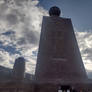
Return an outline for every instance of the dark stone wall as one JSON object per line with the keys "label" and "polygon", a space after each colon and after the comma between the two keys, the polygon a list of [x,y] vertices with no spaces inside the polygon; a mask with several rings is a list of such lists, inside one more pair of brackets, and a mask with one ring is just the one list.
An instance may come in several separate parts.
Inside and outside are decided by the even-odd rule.
{"label": "dark stone wall", "polygon": [[72,19],[67,19],[54,16],[50,17],[43,17],[43,20],[41,34],[39,48],[37,62],[35,76],[36,81],[41,82],[54,82],[58,83],[61,82],[62,84],[65,83],[67,84],[68,82],[72,83],[73,82],[79,82],[87,80],[87,76],[85,70],[81,57],[77,42],[72,25],[71,20]]}

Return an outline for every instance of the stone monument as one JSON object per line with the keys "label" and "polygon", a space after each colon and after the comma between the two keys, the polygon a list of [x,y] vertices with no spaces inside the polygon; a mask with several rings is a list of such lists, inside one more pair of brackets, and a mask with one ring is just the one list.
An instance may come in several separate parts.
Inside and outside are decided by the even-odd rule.
{"label": "stone monument", "polygon": [[[57,7],[55,6],[50,9],[49,14],[51,16],[44,16],[43,19],[41,33],[39,47],[37,61],[35,75],[35,81],[39,84],[55,84],[59,85],[60,84],[62,86],[66,85],[66,88],[75,84],[80,83],[85,83],[87,80],[88,79],[86,73],[82,60],[81,56],[77,42],[74,32],[71,20],[70,18],[65,18],[59,17],[60,15],[60,9]],[[41,92],[43,91],[39,91],[37,92]],[[43,92],[45,92],[44,89]]]}
{"label": "stone monument", "polygon": [[16,59],[13,67],[13,78],[16,82],[16,80],[20,81],[18,80],[23,80],[24,78],[25,66],[25,59],[22,57],[20,57]]}

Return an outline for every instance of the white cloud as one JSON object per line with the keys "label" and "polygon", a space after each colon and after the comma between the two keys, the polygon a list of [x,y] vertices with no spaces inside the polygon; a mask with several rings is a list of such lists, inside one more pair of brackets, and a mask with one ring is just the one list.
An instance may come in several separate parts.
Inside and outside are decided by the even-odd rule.
{"label": "white cloud", "polygon": [[[0,47],[0,65],[2,65],[8,67],[13,67],[14,60],[19,56],[24,56],[27,60],[29,62],[26,62],[26,71],[30,73],[34,73],[35,66],[36,62],[36,58],[38,47],[39,38],[40,34],[42,18],[43,15],[48,15],[46,10],[45,10],[41,7],[39,7],[37,6],[38,2],[37,0],[2,0],[0,2],[0,42],[2,43],[2,47]],[[92,57],[91,59],[92,53],[92,35],[91,30],[86,30],[88,31],[81,32],[77,31],[76,34],[76,35],[81,52],[81,53],[86,69],[91,71],[92,69],[91,67],[92,63]],[[17,51],[21,53],[14,53],[14,51],[11,55],[9,52],[9,50],[7,50],[9,46],[14,48],[11,48]],[[4,35],[1,33],[5,33],[10,30],[16,32],[7,36],[8,35]]]}
{"label": "white cloud", "polygon": [[[43,15],[47,15],[47,11],[45,10],[41,7],[37,7],[38,1],[36,0],[5,0],[5,2],[0,2],[0,34],[0,44],[1,42],[0,51],[1,51],[0,54],[1,54],[0,61],[3,61],[0,64],[1,65],[9,67],[13,67],[14,60],[19,56],[24,56],[26,58],[28,62],[26,62],[26,71],[32,73],[34,72],[36,61],[36,55],[38,47],[39,38],[41,26],[42,18]],[[10,34],[8,35],[7,36],[7,32],[10,31]],[[12,34],[11,30],[15,32]],[[20,52],[18,53],[14,53],[14,51],[16,52]],[[11,49],[13,50],[12,52]],[[11,51],[12,53],[10,53]],[[9,51],[10,49],[10,52]]]}
{"label": "white cloud", "polygon": [[76,35],[80,49],[82,58],[85,66],[86,70],[91,70],[92,72],[92,34],[91,30],[89,31],[88,29],[87,31],[81,32],[76,32]]}
{"label": "white cloud", "polygon": [[19,56],[17,54],[13,55],[10,56],[9,53],[2,49],[0,49],[0,65],[7,67],[12,68],[14,63],[14,58],[17,57]]}

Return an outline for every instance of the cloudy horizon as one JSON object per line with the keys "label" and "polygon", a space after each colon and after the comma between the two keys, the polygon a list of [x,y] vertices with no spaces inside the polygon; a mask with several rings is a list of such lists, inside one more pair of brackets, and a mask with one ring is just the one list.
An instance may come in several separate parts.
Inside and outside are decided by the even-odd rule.
{"label": "cloudy horizon", "polygon": [[[1,0],[0,3],[0,65],[7,67],[12,68],[16,57],[23,56],[26,60],[26,72],[33,74],[34,74],[36,61],[38,48],[39,41],[41,28],[42,18],[44,16],[48,16],[48,10],[43,7],[44,6],[39,5],[40,1],[36,0]],[[82,58],[87,72],[88,72],[89,78],[92,78],[92,59],[91,54],[92,56],[92,30],[91,28],[87,30],[82,31],[78,29],[77,28],[73,20],[74,29],[78,43],[81,53]],[[63,15],[63,11],[61,8],[62,13]]]}

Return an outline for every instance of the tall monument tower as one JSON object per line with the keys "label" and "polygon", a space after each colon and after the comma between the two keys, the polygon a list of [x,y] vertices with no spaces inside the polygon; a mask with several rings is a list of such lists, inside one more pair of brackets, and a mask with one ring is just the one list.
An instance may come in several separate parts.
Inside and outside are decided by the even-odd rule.
{"label": "tall monument tower", "polygon": [[17,80],[20,81],[18,80],[23,80],[24,79],[25,67],[25,59],[22,57],[20,57],[16,59],[13,67],[13,75],[12,76],[15,81]]}
{"label": "tall monument tower", "polygon": [[60,13],[60,9],[56,7],[52,7],[49,12],[49,15],[51,16],[44,16],[43,19],[41,32],[39,48],[38,53],[36,69],[35,74],[35,78],[36,82],[41,83],[49,83],[65,85],[77,83],[81,83],[87,80],[87,76],[85,70],[81,57],[80,53],[76,39],[73,28],[71,20],[72,19],[59,17]]}

